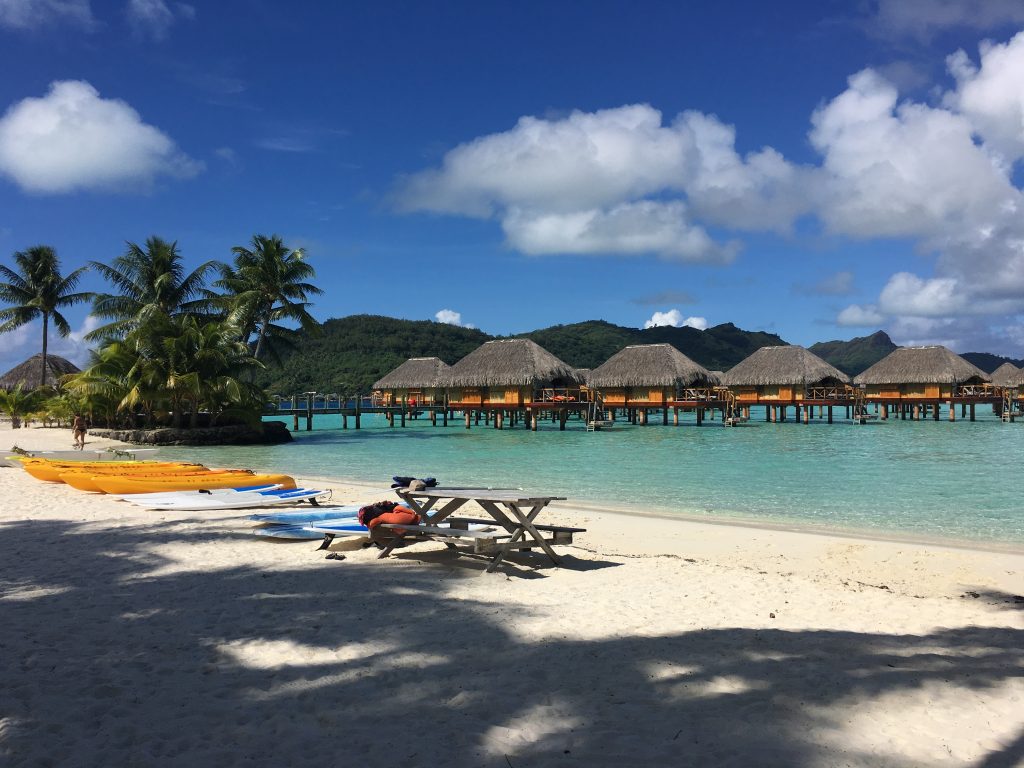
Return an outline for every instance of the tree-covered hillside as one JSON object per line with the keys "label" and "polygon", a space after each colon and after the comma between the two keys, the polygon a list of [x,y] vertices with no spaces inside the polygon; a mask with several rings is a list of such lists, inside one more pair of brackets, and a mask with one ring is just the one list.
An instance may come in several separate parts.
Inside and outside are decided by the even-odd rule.
{"label": "tree-covered hillside", "polygon": [[854,338],[848,341],[830,341],[817,343],[809,347],[809,351],[819,356],[837,368],[851,376],[859,374],[895,350],[897,346],[884,331],[878,331],[870,336]]}
{"label": "tree-covered hillside", "polygon": [[[269,364],[258,381],[271,393],[287,394],[314,390],[322,392],[368,393],[375,381],[411,357],[436,356],[451,365],[492,337],[480,331],[427,321],[411,321],[379,316],[358,315],[325,321],[322,334],[304,337],[296,351],[286,357],[281,365]],[[594,368],[629,344],[670,343],[695,360],[713,370],[726,370],[762,346],[786,343],[774,334],[744,331],[729,323],[702,331],[690,328],[657,328],[646,330],[622,327],[601,320],[557,326],[523,334],[575,367]]]}
{"label": "tree-covered hillside", "polygon": [[1024,359],[1015,359],[990,353],[968,352],[961,355],[962,357],[987,373],[991,373],[1006,362],[1009,362],[1017,367],[1024,367]]}
{"label": "tree-covered hillside", "polygon": [[492,337],[478,330],[458,327],[430,321],[411,321],[372,315],[355,315],[337,319],[331,319],[323,323],[322,333],[305,337],[296,351],[286,357],[281,365],[270,364],[260,377],[260,383],[271,393],[285,394],[309,391],[355,393],[369,393],[373,382],[411,357],[437,356],[448,364],[452,364]]}

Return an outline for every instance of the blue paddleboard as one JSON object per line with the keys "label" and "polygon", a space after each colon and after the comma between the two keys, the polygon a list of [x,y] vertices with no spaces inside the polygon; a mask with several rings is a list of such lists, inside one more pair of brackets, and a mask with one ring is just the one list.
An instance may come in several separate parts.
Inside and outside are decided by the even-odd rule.
{"label": "blue paddleboard", "polygon": [[350,505],[335,507],[324,507],[299,511],[286,511],[270,513],[260,513],[251,515],[249,519],[257,522],[281,525],[292,525],[327,520],[332,520],[346,518],[355,518],[362,505]]}

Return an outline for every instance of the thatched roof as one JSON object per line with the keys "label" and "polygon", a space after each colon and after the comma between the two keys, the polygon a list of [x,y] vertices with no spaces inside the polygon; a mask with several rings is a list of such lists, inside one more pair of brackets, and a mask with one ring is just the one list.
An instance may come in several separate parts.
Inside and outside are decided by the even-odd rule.
{"label": "thatched roof", "polygon": [[854,378],[856,383],[872,385],[927,384],[959,384],[975,379],[986,382],[991,379],[986,373],[944,346],[900,347]]}
{"label": "thatched roof", "polygon": [[1006,387],[1010,387],[1021,386],[1024,382],[1024,370],[1018,368],[1011,363],[1006,362],[995,370],[991,375],[992,383],[997,386]]}
{"label": "thatched roof", "polygon": [[805,348],[795,345],[762,347],[724,374],[722,383],[729,386],[801,386],[805,387],[829,380],[835,380],[844,383],[849,383],[849,377],[839,370]]}
{"label": "thatched roof", "polygon": [[588,381],[590,385],[597,388],[608,387],[665,387],[718,384],[718,379],[712,373],[689,358],[668,343],[628,346],[621,350],[600,366],[592,371]]}
{"label": "thatched roof", "polygon": [[443,386],[444,377],[451,367],[435,356],[422,358],[411,358],[373,384],[373,389],[422,389]]}
{"label": "thatched roof", "polygon": [[[20,384],[26,389],[33,389],[39,386],[42,373],[42,354],[38,353],[0,376],[0,389],[13,390]],[[62,376],[73,373],[79,373],[80,369],[68,360],[48,353],[46,362],[47,368],[47,374],[46,379],[47,385],[58,386]]]}
{"label": "thatched roof", "polygon": [[488,341],[459,361],[448,370],[445,383],[449,386],[459,387],[514,386],[549,386],[556,383],[581,383],[583,379],[576,370],[529,339],[515,338]]}

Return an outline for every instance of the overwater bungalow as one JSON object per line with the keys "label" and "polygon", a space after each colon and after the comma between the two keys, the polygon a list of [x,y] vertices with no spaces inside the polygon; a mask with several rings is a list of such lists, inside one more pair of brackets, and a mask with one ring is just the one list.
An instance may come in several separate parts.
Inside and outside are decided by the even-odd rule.
{"label": "overwater bungalow", "polygon": [[765,405],[766,421],[786,421],[787,407],[794,406],[797,418],[807,424],[813,415],[813,406],[819,406],[819,419],[826,407],[828,421],[832,423],[832,408],[837,405],[850,407],[855,405],[855,394],[849,385],[850,377],[800,345],[762,347],[725,373],[722,383],[730,389],[736,398],[736,406],[742,410],[744,417],[749,418],[751,405]]}
{"label": "overwater bungalow", "polygon": [[[0,376],[0,390],[14,390],[20,385],[26,390],[31,390],[36,388],[40,385],[43,367],[43,355],[39,353],[29,358]],[[48,354],[46,360],[46,382],[48,386],[59,388],[63,376],[74,373],[79,373],[80,369],[73,363],[59,356]]]}
{"label": "overwater bungalow", "polygon": [[921,419],[929,415],[938,421],[940,403],[948,404],[950,421],[955,420],[955,404],[961,404],[964,416],[969,405],[971,421],[975,416],[975,405],[979,403],[996,403],[997,398],[986,373],[944,346],[900,347],[855,378],[855,384],[862,386],[866,400],[881,405],[881,418],[886,419],[894,407],[901,418]]}
{"label": "overwater bungalow", "polygon": [[627,346],[590,373],[588,385],[599,392],[603,408],[614,418],[616,409],[624,409],[631,422],[646,423],[651,410],[661,410],[663,423],[667,424],[669,407],[673,407],[675,424],[679,423],[679,408],[696,411],[699,424],[706,408],[720,405],[715,388],[719,383],[718,377],[667,343],[656,344]]}
{"label": "overwater bungalow", "polygon": [[[447,424],[447,410],[443,409],[446,402],[445,391],[445,380],[450,367],[437,357],[423,357],[410,359],[374,383],[373,402],[384,408],[400,408],[401,423],[404,427],[406,416],[418,417],[424,407],[428,409],[432,424],[436,424],[438,407],[442,409],[445,424]],[[394,426],[395,412],[390,410],[386,412],[389,423]]]}
{"label": "overwater bungalow", "polygon": [[1024,371],[1007,361],[991,373],[991,381],[993,386],[1014,388],[1020,386],[1022,378],[1024,378]]}
{"label": "overwater bungalow", "polygon": [[586,400],[586,389],[582,387],[583,377],[573,368],[529,339],[515,338],[488,341],[452,366],[445,376],[450,409],[465,412],[467,429],[473,414],[478,424],[481,412],[488,421],[493,414],[496,428],[502,428],[507,417],[512,426],[518,418],[525,416],[527,426],[535,428],[539,413],[545,411],[558,412],[563,429],[568,410],[578,410]]}
{"label": "overwater bungalow", "polygon": [[410,406],[443,404],[445,400],[444,395],[444,387],[449,366],[437,357],[422,357],[409,359],[373,384],[375,399],[385,406],[409,405]]}

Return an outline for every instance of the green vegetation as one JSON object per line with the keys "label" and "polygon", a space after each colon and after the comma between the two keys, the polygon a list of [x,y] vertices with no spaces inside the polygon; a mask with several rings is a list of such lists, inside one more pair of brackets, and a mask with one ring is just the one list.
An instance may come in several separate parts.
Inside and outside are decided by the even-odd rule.
{"label": "green vegetation", "polygon": [[855,338],[848,341],[836,341],[820,342],[810,346],[809,350],[850,376],[855,376],[885,357],[898,347],[883,330],[869,336]]}
{"label": "green vegetation", "polygon": [[27,391],[19,384],[15,389],[7,391],[0,389],[0,412],[10,418],[13,429],[21,428],[22,420],[36,409],[42,398],[43,389]]}
{"label": "green vegetation", "polygon": [[[303,340],[281,367],[263,371],[257,381],[270,392],[287,395],[312,390],[347,394],[368,393],[375,381],[411,357],[435,356],[452,365],[484,342],[496,338],[480,331],[427,321],[411,321],[379,316],[357,315],[325,322],[320,336]],[[786,343],[774,334],[742,331],[731,324],[720,325],[702,332],[691,328],[659,328],[644,330],[622,327],[601,320],[568,325],[561,325],[524,334],[574,367],[594,368],[628,344],[671,343],[698,362],[714,370],[729,368],[761,346]]]}
{"label": "green vegetation", "polygon": [[17,272],[4,265],[0,265],[0,276],[7,281],[0,283],[0,300],[13,305],[0,311],[0,334],[20,327],[38,318],[42,318],[42,371],[40,387],[46,386],[48,332],[51,318],[59,334],[66,338],[71,331],[70,326],[59,310],[90,300],[92,294],[75,292],[82,275],[88,268],[80,268],[65,276],[61,275],[60,262],[55,250],[48,246],[40,245],[13,254]]}
{"label": "green vegetation", "polygon": [[313,390],[349,394],[370,392],[373,382],[411,357],[438,357],[447,363],[452,364],[492,337],[480,331],[427,321],[410,321],[381,316],[356,315],[325,321],[318,336],[303,339],[294,352],[286,357],[281,366],[265,369],[256,380],[271,393],[289,394]]}
{"label": "green vegetation", "polygon": [[[258,421],[267,397],[253,381],[263,364],[257,359],[263,348],[271,352],[293,332],[276,324],[281,320],[295,320],[309,333],[318,327],[309,313],[307,297],[321,292],[308,281],[316,275],[301,253],[287,248],[278,236],[252,238],[253,249],[236,247],[234,266],[210,260],[188,273],[177,244],[152,236],[142,246],[129,242],[125,252],[108,264],[93,261],[90,265],[112,286],[110,293],[88,294],[71,293],[85,268],[62,278],[55,253],[45,245],[14,255],[20,273],[0,266],[7,283],[0,285],[0,299],[16,305],[0,311],[1,330],[10,330],[41,316],[44,322],[44,343],[49,318],[64,335],[71,330],[57,309],[93,298],[92,313],[107,322],[88,336],[98,344],[85,371],[64,377],[61,395],[45,388],[29,393],[20,388],[3,394],[0,403],[16,422],[31,414],[46,421],[64,422],[77,411],[88,411],[94,423],[110,426],[200,426],[200,421],[216,424]],[[207,278],[219,272],[217,286],[227,290],[223,295],[213,292]]]}
{"label": "green vegetation", "polygon": [[315,271],[305,260],[303,249],[291,250],[285,246],[280,237],[257,235],[252,238],[251,248],[239,247],[232,248],[235,257],[234,266],[220,265],[221,277],[215,285],[227,291],[221,302],[236,325],[242,329],[242,338],[248,341],[254,333],[258,336],[252,356],[258,360],[265,348],[275,360],[279,360],[282,349],[292,350],[301,334],[279,323],[282,319],[298,323],[302,333],[309,334],[319,331],[319,324],[308,312],[309,296],[320,295],[323,291],[307,281],[315,277]]}
{"label": "green vegetation", "polygon": [[991,373],[1005,363],[1009,362],[1019,368],[1024,366],[1024,359],[1015,359],[988,353],[980,353],[971,352],[960,355],[962,357],[987,373]]}

